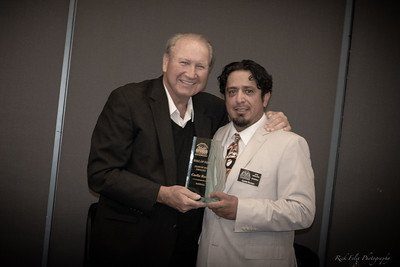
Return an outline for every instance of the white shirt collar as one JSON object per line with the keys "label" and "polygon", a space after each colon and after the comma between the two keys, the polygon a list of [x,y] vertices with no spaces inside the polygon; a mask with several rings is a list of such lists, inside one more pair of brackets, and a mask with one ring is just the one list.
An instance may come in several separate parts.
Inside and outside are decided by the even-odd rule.
{"label": "white shirt collar", "polygon": [[168,103],[170,115],[170,118],[178,125],[182,128],[184,128],[187,122],[191,120],[194,122],[194,110],[193,106],[192,97],[189,98],[185,115],[183,119],[181,117],[179,111],[174,103],[170,94],[165,85],[164,84],[164,88],[168,99]]}
{"label": "white shirt collar", "polygon": [[[226,148],[230,145],[229,144],[233,142],[234,138],[234,133],[239,133],[240,137],[240,139],[244,144],[244,148],[248,144],[250,140],[258,128],[259,128],[266,124],[267,120],[266,116],[264,113],[263,116],[256,122],[250,126],[240,132],[238,132],[237,131],[234,126],[232,121],[230,123],[229,132],[227,136],[227,138],[223,143],[225,148]],[[239,150],[239,154],[244,149],[242,148],[240,149]]]}

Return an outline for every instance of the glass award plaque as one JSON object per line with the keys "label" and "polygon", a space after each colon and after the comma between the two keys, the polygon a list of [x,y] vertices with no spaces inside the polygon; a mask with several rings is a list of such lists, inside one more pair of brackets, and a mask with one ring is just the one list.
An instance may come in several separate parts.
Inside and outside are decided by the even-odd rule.
{"label": "glass award plaque", "polygon": [[209,197],[210,193],[217,191],[222,191],[225,181],[225,169],[223,161],[222,149],[221,142],[217,142],[207,138],[194,137],[193,140],[185,186],[190,190],[200,195],[203,202],[210,202],[218,200]]}

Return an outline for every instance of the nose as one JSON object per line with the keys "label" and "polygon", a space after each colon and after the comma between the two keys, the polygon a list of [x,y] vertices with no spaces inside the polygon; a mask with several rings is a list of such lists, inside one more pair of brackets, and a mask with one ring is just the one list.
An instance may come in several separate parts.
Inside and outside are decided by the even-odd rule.
{"label": "nose", "polygon": [[196,78],[197,74],[196,67],[191,65],[189,66],[188,67],[186,71],[186,75],[190,78],[192,79]]}
{"label": "nose", "polygon": [[237,103],[241,103],[245,101],[245,95],[242,90],[238,90],[236,96],[236,101]]}

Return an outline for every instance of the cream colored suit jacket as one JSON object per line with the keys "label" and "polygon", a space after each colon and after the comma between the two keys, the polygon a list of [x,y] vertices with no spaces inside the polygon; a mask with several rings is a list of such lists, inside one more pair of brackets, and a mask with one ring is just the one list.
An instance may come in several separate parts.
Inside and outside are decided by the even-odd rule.
{"label": "cream colored suit jacket", "polygon": [[[204,216],[202,232],[199,243],[197,266],[233,267],[238,266],[297,266],[293,247],[294,235],[294,230],[308,228],[313,222],[315,211],[315,199],[314,176],[311,164],[308,145],[304,138],[292,132],[278,131],[268,133],[261,126],[255,133],[237,160],[226,180],[226,184],[222,187],[224,192],[238,197],[237,220],[228,220],[217,216],[211,210],[206,208]],[[220,128],[214,136],[213,140],[221,144],[229,131],[229,124]],[[223,157],[220,153],[214,160],[218,161],[215,166],[223,166]],[[246,179],[251,178],[250,182],[246,183]]]}

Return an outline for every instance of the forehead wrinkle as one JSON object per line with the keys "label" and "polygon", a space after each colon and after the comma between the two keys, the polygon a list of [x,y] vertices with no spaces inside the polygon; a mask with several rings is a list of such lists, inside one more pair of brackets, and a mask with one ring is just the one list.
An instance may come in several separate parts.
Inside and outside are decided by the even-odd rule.
{"label": "forehead wrinkle", "polygon": [[188,46],[200,48],[200,47],[205,48],[206,51],[207,49],[208,55],[210,58],[211,56],[211,52],[209,47],[207,43],[200,39],[187,37],[182,37],[182,38],[177,40],[173,46],[171,46],[169,51],[172,53],[174,53],[178,45],[179,46],[184,46],[179,48],[189,47]]}

